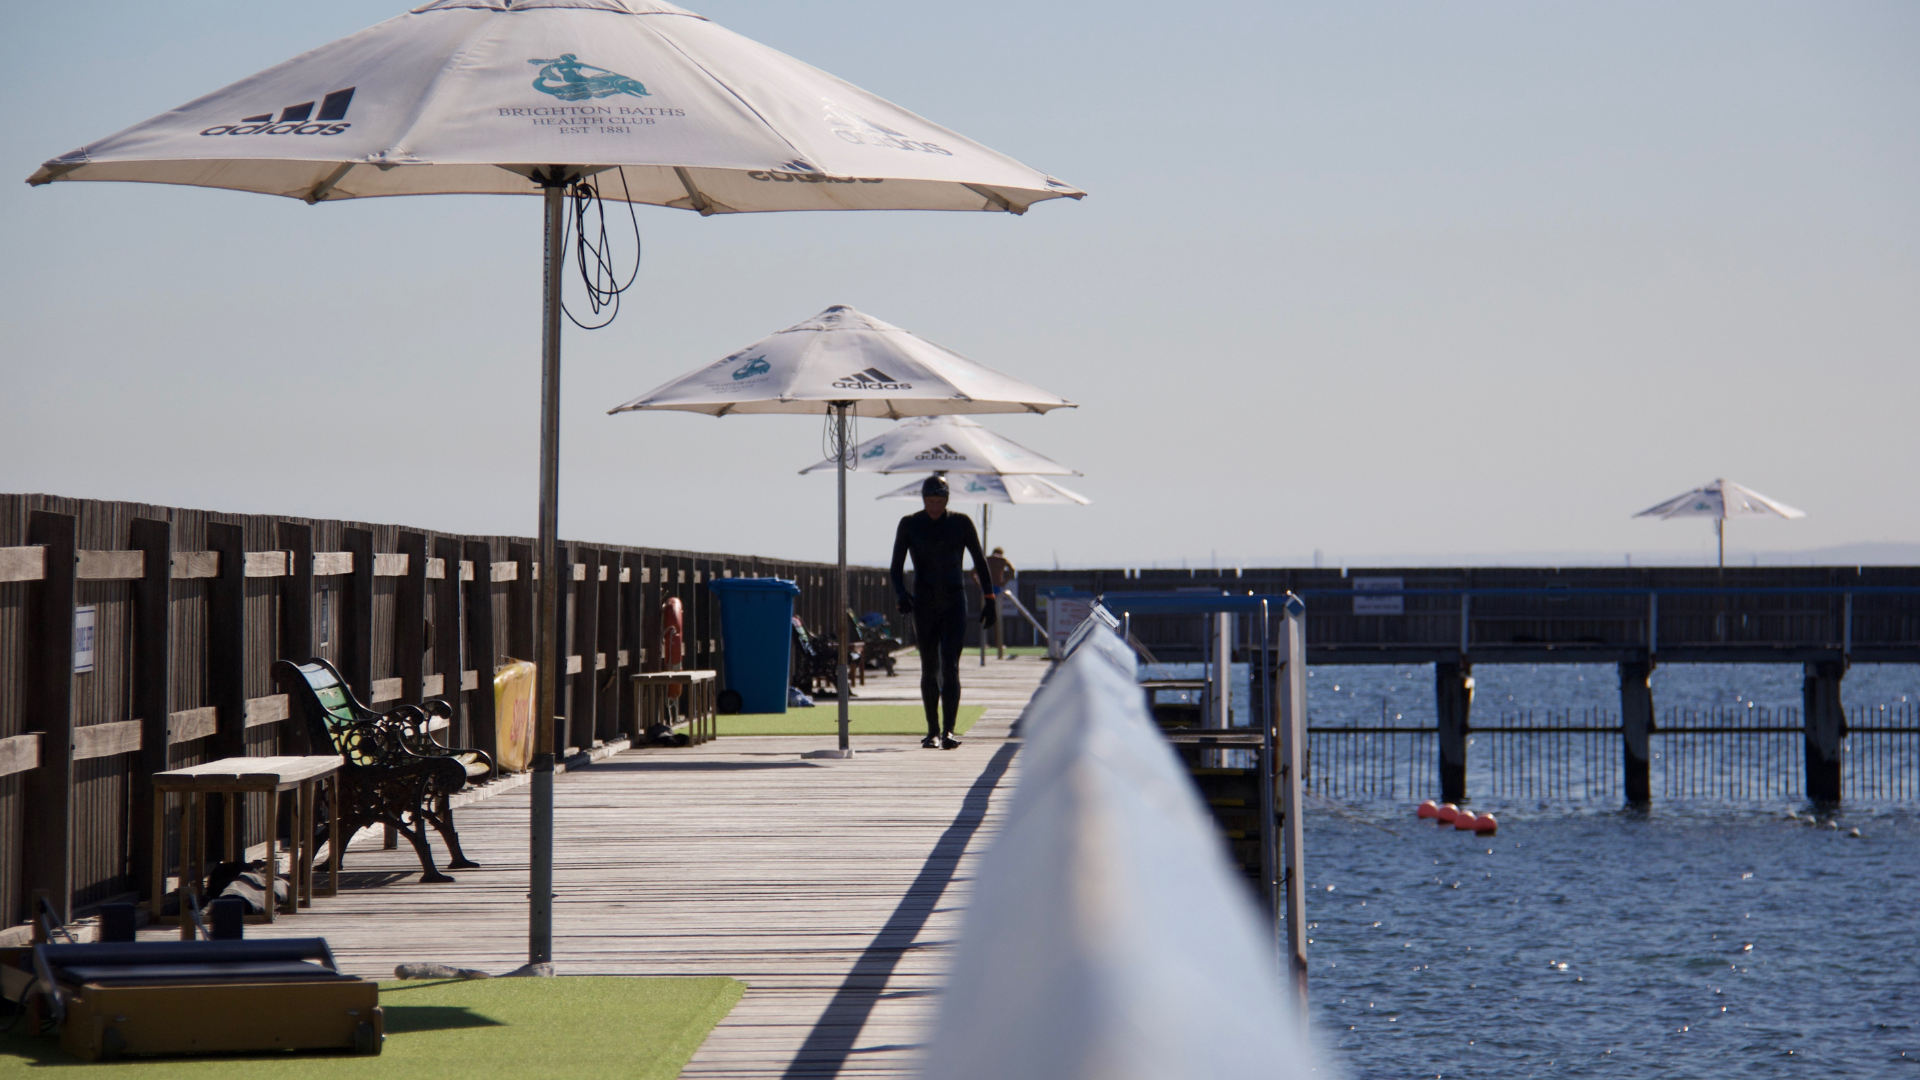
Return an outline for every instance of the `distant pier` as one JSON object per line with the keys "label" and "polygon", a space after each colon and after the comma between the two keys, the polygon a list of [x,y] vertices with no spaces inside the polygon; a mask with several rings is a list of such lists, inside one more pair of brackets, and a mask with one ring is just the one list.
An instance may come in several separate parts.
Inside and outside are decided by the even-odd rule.
{"label": "distant pier", "polygon": [[[1472,672],[1475,664],[1606,663],[1620,671],[1619,722],[1585,734],[1618,735],[1625,801],[1643,805],[1651,799],[1656,708],[1649,678],[1661,663],[1796,663],[1803,667],[1802,748],[1805,796],[1815,803],[1838,804],[1843,792],[1842,764],[1848,727],[1840,686],[1853,663],[1920,663],[1920,567],[1769,567],[1761,568],[1417,568],[1356,571],[1269,569],[1218,571],[1027,571],[1018,578],[1022,602],[1042,611],[1059,595],[1101,596],[1118,613],[1131,595],[1186,591],[1302,597],[1306,603],[1309,664],[1434,665],[1437,726],[1404,733],[1432,736],[1440,798],[1465,801],[1472,720]],[[1199,618],[1144,613],[1128,622],[1139,645],[1163,661],[1203,661],[1208,642]],[[1241,634],[1235,659],[1252,659],[1253,636]],[[1738,726],[1696,729],[1754,735]],[[1920,735],[1903,727],[1887,727],[1888,735]],[[1498,730],[1526,734],[1527,727],[1503,726]]]}

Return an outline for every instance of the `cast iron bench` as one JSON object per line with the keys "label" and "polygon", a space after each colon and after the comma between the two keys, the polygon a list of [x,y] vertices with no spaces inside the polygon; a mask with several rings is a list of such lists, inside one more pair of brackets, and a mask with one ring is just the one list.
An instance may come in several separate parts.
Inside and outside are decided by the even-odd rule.
{"label": "cast iron bench", "polygon": [[422,883],[449,882],[455,879],[436,870],[424,824],[437,829],[450,851],[449,870],[479,866],[464,856],[454,825],[450,798],[472,780],[493,774],[492,760],[481,751],[447,747],[432,739],[431,712],[452,711],[441,701],[435,706],[404,705],[382,714],[358,702],[334,665],[317,657],[299,665],[282,659],[273,666],[274,679],[286,690],[314,748],[330,748],[341,756],[339,835],[328,835],[337,874],[347,841],[363,826],[382,825],[405,837],[414,848],[422,866]]}

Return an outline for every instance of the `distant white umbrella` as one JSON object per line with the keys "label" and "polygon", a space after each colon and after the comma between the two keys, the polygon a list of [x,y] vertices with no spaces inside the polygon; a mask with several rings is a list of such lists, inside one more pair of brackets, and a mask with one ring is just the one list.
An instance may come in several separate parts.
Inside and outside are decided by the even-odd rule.
{"label": "distant white umbrella", "polygon": [[[965,416],[945,415],[912,419],[853,448],[857,469],[885,474],[909,472],[985,473],[999,475],[1081,475],[1078,471],[1024,447]],[[801,471],[807,473],[836,468],[836,462],[829,458]]]}
{"label": "distant white umbrella", "polygon": [[893,418],[959,413],[1047,412],[1073,403],[847,306],[836,305],[807,320],[776,333],[615,408],[608,412],[666,409],[714,414],[821,414],[842,403],[848,415]]}
{"label": "distant white umbrella", "polygon": [[[430,194],[515,194],[543,196],[545,259],[539,560],[556,565],[561,293],[566,241],[564,197],[591,184],[601,198],[695,210],[701,214],[838,209],[924,209],[1024,212],[1035,202],[1084,193],[821,71],[661,0],[436,0],[305,54],[43,164],[27,182],[130,181],[222,188],[298,198],[310,204],[367,197]],[[558,575],[548,572],[538,592],[538,742],[533,784],[531,968],[545,973],[551,959],[551,718],[557,714]]]}
{"label": "distant white umbrella", "polygon": [[[1089,500],[1056,486],[1037,483],[989,484],[993,476],[1080,475],[1077,471],[995,433],[965,416],[948,415],[913,419],[854,448],[854,462],[858,468],[882,473],[925,472],[965,474],[968,481],[956,485],[954,496],[981,502],[980,537],[983,548],[988,548],[991,502],[1037,503],[1085,503]],[[880,498],[918,498],[918,484]],[[992,491],[1018,492],[1021,497],[984,498],[976,495]],[[837,466],[831,458],[802,470],[803,474]],[[981,663],[985,665],[985,634],[980,636]]]}
{"label": "distant white umbrella", "polygon": [[[963,474],[951,478],[951,498],[986,503],[1001,503],[1019,505],[1089,505],[1091,499],[1043,477],[1018,475],[998,476],[983,474]],[[921,498],[922,481],[916,481],[905,486],[877,497],[878,500],[906,499],[917,500]]]}
{"label": "distant white umbrella", "polygon": [[1730,481],[1717,479],[1712,482],[1663,502],[1639,513],[1634,517],[1654,517],[1664,519],[1683,517],[1709,517],[1714,519],[1719,551],[1719,564],[1723,569],[1725,552],[1724,531],[1726,519],[1736,517],[1775,517],[1794,519],[1806,517],[1804,512]]}
{"label": "distant white umbrella", "polygon": [[[1075,404],[841,304],[608,411],[677,410],[713,415],[827,413],[834,417],[833,461],[838,472],[838,597],[836,621],[848,606],[846,563],[846,477],[852,455],[847,436],[848,415],[898,418],[949,413],[1044,412]],[[842,627],[836,682],[839,707],[839,751],[850,751],[846,632]]]}

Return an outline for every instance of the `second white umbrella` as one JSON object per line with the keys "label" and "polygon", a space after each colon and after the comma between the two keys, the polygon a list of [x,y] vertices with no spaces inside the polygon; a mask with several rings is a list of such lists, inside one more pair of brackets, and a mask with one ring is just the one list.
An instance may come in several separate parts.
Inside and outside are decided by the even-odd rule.
{"label": "second white umbrella", "polygon": [[[953,499],[987,503],[1000,503],[1018,505],[1089,505],[1091,499],[1043,477],[1020,475],[965,474],[952,476],[950,484]],[[877,497],[878,500],[900,499],[920,500],[922,481],[916,481],[905,486]]]}
{"label": "second white umbrella", "polygon": [[[844,305],[837,305],[615,408],[608,412],[675,410],[722,416],[734,414],[831,414],[834,418],[833,460],[838,470],[838,543],[836,619],[848,608],[846,561],[846,476],[852,456],[847,436],[848,416],[906,417],[949,413],[1044,412],[1074,403]],[[840,643],[836,676],[839,754],[850,754],[847,634],[844,627],[836,636]]]}

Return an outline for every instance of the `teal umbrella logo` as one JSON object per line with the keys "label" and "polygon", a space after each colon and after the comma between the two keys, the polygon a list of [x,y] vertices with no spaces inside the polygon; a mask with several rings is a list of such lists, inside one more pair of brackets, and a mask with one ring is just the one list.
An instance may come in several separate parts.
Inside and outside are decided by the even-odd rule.
{"label": "teal umbrella logo", "polygon": [[530,59],[527,63],[542,66],[532,85],[537,90],[565,101],[578,101],[624,94],[637,97],[651,96],[642,83],[608,70],[580,62],[575,54],[569,53],[554,59]]}
{"label": "teal umbrella logo", "polygon": [[749,360],[739,368],[731,372],[732,379],[737,381],[746,379],[756,375],[769,373],[771,369],[763,355]]}

